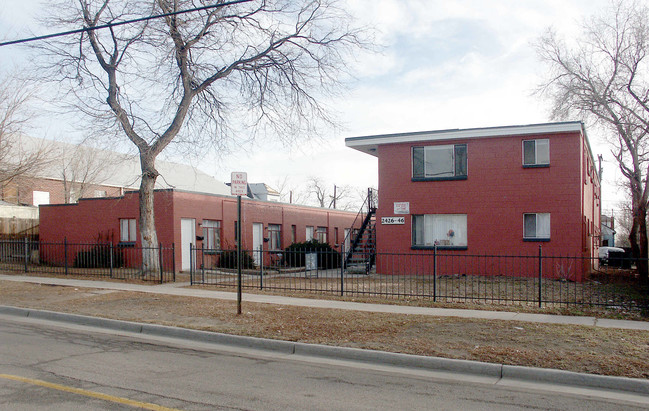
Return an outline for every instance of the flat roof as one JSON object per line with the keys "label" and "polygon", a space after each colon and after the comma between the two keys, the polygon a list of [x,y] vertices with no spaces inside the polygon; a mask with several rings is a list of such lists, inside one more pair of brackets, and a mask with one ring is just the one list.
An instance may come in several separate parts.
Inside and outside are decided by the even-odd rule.
{"label": "flat roof", "polygon": [[350,137],[345,139],[346,146],[377,157],[377,146],[384,144],[390,144],[439,141],[461,139],[486,138],[494,137],[515,136],[561,133],[566,132],[580,132],[586,135],[583,123],[579,121],[573,121],[569,122],[545,123],[540,124],[505,126],[497,127],[439,130],[403,133]]}

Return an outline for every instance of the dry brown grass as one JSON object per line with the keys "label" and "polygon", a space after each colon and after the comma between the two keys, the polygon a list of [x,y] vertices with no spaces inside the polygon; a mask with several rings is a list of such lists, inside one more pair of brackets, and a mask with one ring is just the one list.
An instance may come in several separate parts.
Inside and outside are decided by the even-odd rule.
{"label": "dry brown grass", "polygon": [[644,378],[649,378],[649,332],[568,325],[541,324],[506,321],[467,319],[373,313],[249,303],[244,302],[244,315],[236,316],[236,302],[129,292],[114,292],[90,289],[41,285],[0,281],[0,301],[5,305],[52,310],[126,320],[146,322],[242,335],[425,355],[559,369],[600,374]]}

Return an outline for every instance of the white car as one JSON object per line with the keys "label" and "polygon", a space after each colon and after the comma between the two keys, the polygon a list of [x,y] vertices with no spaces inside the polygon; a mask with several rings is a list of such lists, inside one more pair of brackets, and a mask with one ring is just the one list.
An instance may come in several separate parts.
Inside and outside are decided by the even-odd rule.
{"label": "white car", "polygon": [[600,263],[605,264],[607,264],[609,257],[609,252],[618,252],[623,253],[626,251],[621,248],[617,247],[613,247],[603,246],[604,247],[599,247],[599,259]]}

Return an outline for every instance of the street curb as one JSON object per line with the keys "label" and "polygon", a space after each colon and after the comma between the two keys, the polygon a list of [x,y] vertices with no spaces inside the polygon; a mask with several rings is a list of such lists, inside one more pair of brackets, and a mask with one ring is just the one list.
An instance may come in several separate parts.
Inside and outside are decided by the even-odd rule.
{"label": "street curb", "polygon": [[507,379],[575,386],[616,391],[622,391],[640,394],[649,395],[649,380],[581,373],[552,369],[547,369],[528,367],[507,365],[503,365],[502,370],[502,378]]}
{"label": "street curb", "polygon": [[361,362],[431,370],[475,375],[479,376],[500,378],[502,365],[498,364],[473,361],[432,357],[363,349],[296,342],[294,354],[308,356],[340,359]]}
{"label": "street curb", "polygon": [[297,355],[362,362],[380,365],[387,365],[479,376],[511,380],[564,385],[575,387],[602,389],[649,395],[649,380],[589,374],[558,370],[489,363],[475,361],[440,358],[343,347],[303,343],[218,333],[152,324],[140,323],[73,314],[0,305],[0,315],[8,315],[103,328],[111,330],[154,336],[175,338],[207,343],[255,349],[291,355]]}

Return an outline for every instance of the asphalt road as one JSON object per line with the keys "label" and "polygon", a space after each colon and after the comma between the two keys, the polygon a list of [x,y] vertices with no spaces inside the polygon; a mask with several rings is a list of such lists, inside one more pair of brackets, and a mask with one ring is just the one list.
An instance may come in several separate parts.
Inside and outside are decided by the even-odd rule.
{"label": "asphalt road", "polygon": [[551,392],[531,386],[524,388],[498,385],[469,378],[452,381],[430,374],[386,367],[371,369],[364,365],[323,360],[311,360],[246,350],[238,352],[223,350],[189,342],[180,344],[161,340],[116,335],[80,328],[74,329],[41,322],[0,318],[0,409],[39,410],[43,409],[82,410],[152,408],[159,406],[179,409],[240,410],[358,410],[362,409],[417,410],[437,409],[446,410],[503,410],[536,409],[622,410],[649,409],[646,404],[597,398],[587,395]]}

